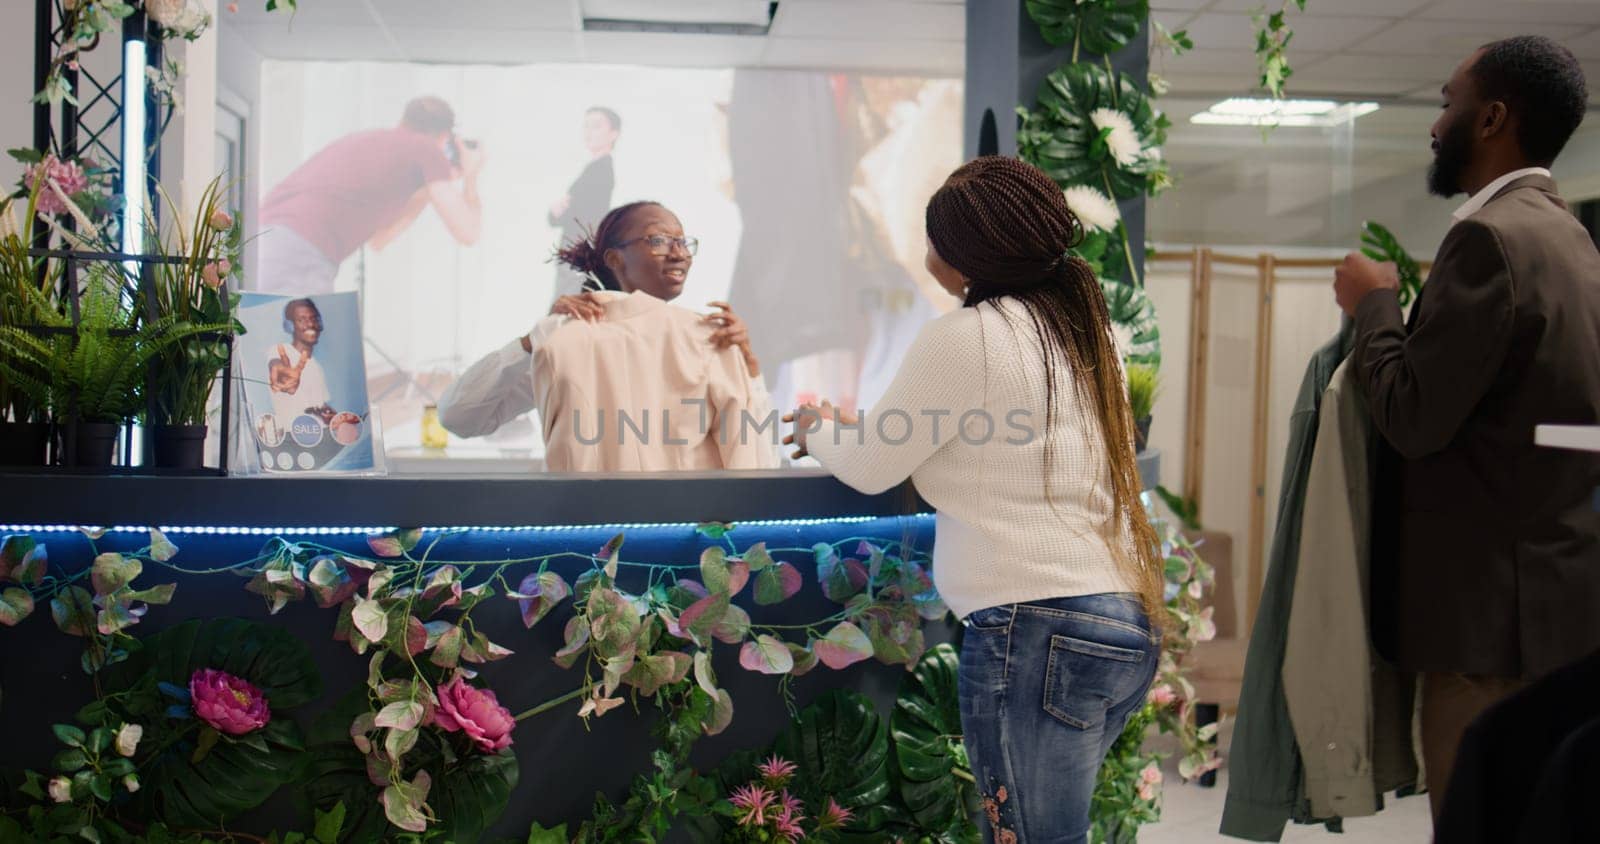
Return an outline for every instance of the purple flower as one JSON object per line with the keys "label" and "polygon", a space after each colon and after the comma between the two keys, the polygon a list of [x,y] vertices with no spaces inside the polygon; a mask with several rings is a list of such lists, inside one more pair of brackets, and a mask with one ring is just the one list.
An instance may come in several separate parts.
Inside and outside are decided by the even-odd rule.
{"label": "purple flower", "polygon": [[198,669],[191,676],[189,686],[194,712],[199,718],[220,732],[230,735],[243,735],[265,726],[271,718],[267,700],[259,688],[243,679],[219,670],[211,669]]}
{"label": "purple flower", "polygon": [[436,689],[440,703],[433,717],[433,723],[448,732],[462,731],[486,753],[496,752],[512,745],[511,731],[515,726],[515,720],[509,711],[499,704],[494,692],[469,686],[459,674],[448,683]]}

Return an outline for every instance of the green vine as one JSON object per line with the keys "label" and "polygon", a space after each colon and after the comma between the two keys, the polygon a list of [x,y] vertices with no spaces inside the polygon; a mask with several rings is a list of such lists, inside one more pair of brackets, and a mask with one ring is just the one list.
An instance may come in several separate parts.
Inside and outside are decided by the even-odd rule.
{"label": "green vine", "polygon": [[1287,49],[1293,37],[1293,31],[1287,24],[1287,14],[1291,6],[1304,13],[1307,0],[1282,0],[1278,11],[1268,14],[1264,7],[1253,16],[1256,35],[1255,50],[1259,73],[1259,85],[1275,99],[1283,99],[1285,83],[1294,73],[1289,63]]}

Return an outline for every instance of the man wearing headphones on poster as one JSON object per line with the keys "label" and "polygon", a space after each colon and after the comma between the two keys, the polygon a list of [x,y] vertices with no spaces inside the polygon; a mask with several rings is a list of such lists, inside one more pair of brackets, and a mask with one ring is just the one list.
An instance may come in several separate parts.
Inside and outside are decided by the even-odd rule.
{"label": "man wearing headphones on poster", "polygon": [[322,364],[312,356],[323,329],[323,320],[315,303],[310,298],[298,298],[285,303],[283,327],[292,340],[290,345],[276,344],[268,351],[268,370],[273,409],[278,425],[286,429],[301,415],[313,415],[327,425],[335,416]]}

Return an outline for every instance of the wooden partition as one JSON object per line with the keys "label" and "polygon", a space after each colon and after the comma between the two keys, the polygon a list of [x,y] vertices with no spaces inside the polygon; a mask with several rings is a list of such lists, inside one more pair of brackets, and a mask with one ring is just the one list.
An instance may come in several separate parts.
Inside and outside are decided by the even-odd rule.
{"label": "wooden partition", "polygon": [[1184,251],[1158,251],[1152,254],[1146,276],[1146,288],[1155,304],[1163,340],[1162,385],[1150,442],[1166,456],[1166,485],[1197,501],[1205,528],[1231,534],[1240,556],[1235,558],[1232,587],[1242,639],[1254,619],[1273,535],[1293,407],[1311,355],[1338,332],[1341,316],[1332,291],[1333,274],[1340,257],[1289,257],[1270,254],[1243,254],[1199,247]]}

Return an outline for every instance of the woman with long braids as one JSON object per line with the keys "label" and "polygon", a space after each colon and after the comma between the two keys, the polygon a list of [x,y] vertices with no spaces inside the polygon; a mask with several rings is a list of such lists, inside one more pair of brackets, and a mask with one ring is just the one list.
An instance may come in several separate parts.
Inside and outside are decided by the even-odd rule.
{"label": "woman with long braids", "polygon": [[1039,170],[1014,158],[982,157],[956,169],[927,205],[928,270],[964,306],[929,323],[909,350],[881,404],[859,418],[826,404],[799,408],[790,441],[849,485],[865,493],[881,492],[909,478],[938,512],[933,574],[938,591],[965,626],[958,677],[964,739],[987,819],[985,841],[1034,844],[1087,841],[1090,801],[1102,761],[1131,714],[1141,707],[1158,666],[1163,589],[1157,539],[1141,505],[1131,412],[1108,311],[1094,273],[1068,252],[1084,236],[1059,187]]}
{"label": "woman with long braids", "polygon": [[[548,398],[549,389],[536,384],[542,350],[557,330],[574,319],[593,324],[629,318],[663,321],[681,325],[694,321],[706,323],[705,339],[711,351],[738,355],[745,383],[727,387],[748,392],[743,405],[753,418],[765,422],[771,403],[743,321],[723,302],[712,302],[713,313],[695,316],[664,305],[681,295],[699,243],[686,235],[677,216],[660,203],[640,200],[610,210],[587,238],[567,243],[556,256],[561,263],[589,277],[582,293],[561,296],[533,329],[471,366],[449,389],[439,402],[440,422],[460,437],[483,436],[539,406],[541,394]],[[633,376],[633,383],[652,393],[696,395],[701,385],[685,383],[666,368],[667,360],[656,360],[664,369],[653,378]],[[680,417],[690,414],[677,401],[642,397],[640,409],[652,408],[657,419],[664,407]],[[769,439],[755,459],[761,468],[775,467],[780,459]],[[705,462],[714,456],[704,449],[695,449],[691,461]],[[764,437],[751,435],[741,444],[759,448]],[[736,468],[697,463],[689,468]],[[546,438],[550,436],[553,420],[545,419]],[[587,423],[591,432],[597,418],[591,415]],[[729,370],[727,360],[713,370]],[[695,357],[690,349],[681,359]]]}

